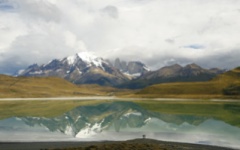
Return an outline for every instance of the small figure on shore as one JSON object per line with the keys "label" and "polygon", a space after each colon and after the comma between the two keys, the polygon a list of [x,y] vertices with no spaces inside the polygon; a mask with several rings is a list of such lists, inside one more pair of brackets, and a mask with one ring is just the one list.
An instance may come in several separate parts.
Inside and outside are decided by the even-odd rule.
{"label": "small figure on shore", "polygon": [[142,135],[143,139],[147,138],[146,137],[146,135]]}

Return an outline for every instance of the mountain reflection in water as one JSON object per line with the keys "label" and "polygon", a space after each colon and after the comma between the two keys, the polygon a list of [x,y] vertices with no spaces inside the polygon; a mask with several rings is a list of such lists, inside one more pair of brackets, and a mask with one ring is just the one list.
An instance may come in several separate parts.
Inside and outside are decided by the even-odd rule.
{"label": "mountain reflection in water", "polygon": [[151,112],[146,110],[132,102],[114,102],[110,103],[106,103],[92,106],[80,106],[60,116],[52,118],[31,117],[11,118],[0,121],[0,141],[57,141],[76,140],[81,141],[90,140],[124,140],[141,137],[145,134],[147,138],[150,138],[167,141],[172,141],[213,145],[228,147],[233,147],[240,148],[240,128],[228,124],[220,120],[216,120],[212,118],[186,115],[174,115]]}

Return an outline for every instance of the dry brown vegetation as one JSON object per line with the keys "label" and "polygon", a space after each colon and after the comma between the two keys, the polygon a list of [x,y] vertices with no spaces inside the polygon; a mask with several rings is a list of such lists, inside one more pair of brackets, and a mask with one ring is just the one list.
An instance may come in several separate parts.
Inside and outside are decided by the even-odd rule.
{"label": "dry brown vegetation", "polygon": [[[239,89],[240,87],[240,67],[235,69],[227,72],[217,77],[210,81],[202,82],[184,82],[166,83],[153,85],[143,89],[139,91],[126,89],[119,89],[111,87],[102,86],[91,84],[93,85],[80,85],[78,86],[67,81],[63,79],[54,77],[13,77],[4,75],[0,75],[0,97],[5,98],[12,97],[10,98],[19,97],[65,97],[69,96],[73,97],[82,96],[107,96],[130,97],[140,97],[153,98],[157,97],[166,98],[197,98],[201,99],[216,98],[239,98],[239,94],[237,95],[226,95],[226,93],[240,93]],[[235,87],[234,91],[227,91]]]}
{"label": "dry brown vegetation", "polygon": [[117,89],[110,87],[105,87],[97,85],[84,85],[78,86],[67,81],[63,79],[54,77],[13,77],[4,75],[0,75],[0,98],[9,98],[30,97],[28,98],[37,97],[50,97],[83,96],[104,96],[123,95],[130,92],[128,91],[130,90],[123,90]]}
{"label": "dry brown vegetation", "polygon": [[150,86],[136,93],[135,97],[169,97],[174,98],[172,97],[179,98],[239,98],[239,95],[224,95],[224,94],[223,90],[229,86],[232,85],[240,85],[240,67],[235,69],[227,72],[217,77],[210,81],[202,82],[182,82],[170,83],[158,84]]}

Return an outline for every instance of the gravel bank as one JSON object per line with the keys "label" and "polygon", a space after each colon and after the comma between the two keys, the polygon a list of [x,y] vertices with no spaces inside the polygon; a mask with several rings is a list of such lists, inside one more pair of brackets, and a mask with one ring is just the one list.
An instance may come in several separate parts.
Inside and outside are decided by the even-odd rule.
{"label": "gravel bank", "polygon": [[18,142],[0,143],[0,149],[3,150],[74,150],[126,150],[177,150],[232,150],[234,149],[221,147],[204,145],[194,144],[180,143],[170,142],[166,142],[149,139],[133,139],[135,140],[121,141],[112,141],[90,142],[30,142],[32,143],[25,142],[20,143]]}

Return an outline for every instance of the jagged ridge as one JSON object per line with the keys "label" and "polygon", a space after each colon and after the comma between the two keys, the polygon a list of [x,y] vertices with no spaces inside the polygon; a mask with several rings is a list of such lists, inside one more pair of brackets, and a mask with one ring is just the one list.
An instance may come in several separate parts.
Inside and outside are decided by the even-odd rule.
{"label": "jagged ridge", "polygon": [[116,85],[125,82],[129,80],[128,77],[123,74],[117,69],[111,66],[108,62],[103,59],[92,54],[87,52],[83,52],[79,53],[75,54],[77,55],[67,57],[60,60],[59,59],[55,59],[51,61],[47,64],[39,66],[40,65],[35,64],[30,66],[25,70],[19,73],[19,76],[54,76],[58,77],[63,78],[73,83],[78,84],[89,84],[94,83],[92,84],[107,85]]}
{"label": "jagged ridge", "polygon": [[159,69],[159,70],[148,72],[138,78],[127,83],[125,83],[119,86],[119,87],[124,88],[143,88],[147,86],[160,83],[179,82],[183,82],[202,81],[208,81],[212,79],[218,75],[224,72],[224,70],[216,69],[218,68],[210,69],[205,69],[195,64],[190,64],[183,67],[177,64],[173,65],[164,67]]}

